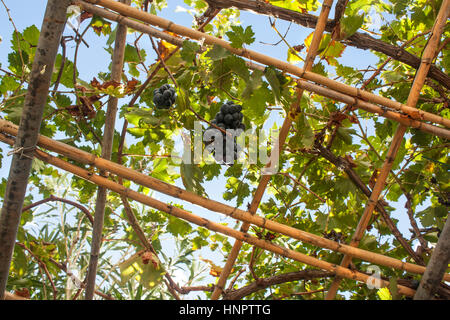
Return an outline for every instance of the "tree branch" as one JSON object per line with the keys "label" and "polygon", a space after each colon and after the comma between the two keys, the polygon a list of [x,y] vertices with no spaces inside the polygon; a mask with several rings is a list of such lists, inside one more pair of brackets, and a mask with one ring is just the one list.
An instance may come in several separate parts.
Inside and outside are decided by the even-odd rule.
{"label": "tree branch", "polygon": [[334,273],[325,271],[315,270],[304,270],[300,271],[294,272],[273,276],[268,278],[260,278],[256,281],[246,286],[239,289],[230,291],[228,290],[223,293],[223,300],[239,300],[246,296],[274,285],[301,280],[309,280],[317,278],[321,278],[334,276]]}
{"label": "tree branch", "polygon": [[[344,159],[336,156],[330,151],[321,145],[316,143],[315,147],[325,159],[334,164],[336,167],[341,168],[345,171],[349,178],[355,185],[359,189],[369,198],[371,194],[371,191],[361,179],[357,173],[353,170],[348,162]],[[417,264],[424,265],[423,259],[417,255],[411,247],[390,218],[384,207],[384,204],[379,200],[376,205],[376,210],[381,213],[382,217],[389,228],[399,242],[402,246],[409,254],[414,260]]]}
{"label": "tree branch", "polygon": [[448,217],[446,223],[437,243],[422,279],[414,297],[414,300],[428,300],[433,299],[435,294],[438,290],[444,274],[448,266],[450,259],[450,220]]}
{"label": "tree branch", "polygon": [[84,213],[91,223],[92,225],[93,223],[93,218],[89,210],[85,207],[80,204],[73,201],[51,195],[51,196],[45,199],[38,201],[27,206],[23,207],[22,212],[24,212],[42,204],[53,201],[57,202],[61,202],[69,204],[79,209]]}

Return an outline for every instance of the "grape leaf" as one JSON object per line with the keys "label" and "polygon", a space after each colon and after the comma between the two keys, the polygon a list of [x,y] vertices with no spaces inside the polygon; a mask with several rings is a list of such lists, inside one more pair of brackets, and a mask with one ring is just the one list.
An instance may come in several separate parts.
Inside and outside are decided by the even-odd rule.
{"label": "grape leaf", "polygon": [[225,32],[230,41],[230,45],[235,48],[241,48],[245,44],[252,44],[255,40],[254,35],[255,37],[255,35],[251,27],[252,26],[247,26],[245,30],[244,30],[242,26],[233,26],[231,27],[232,31]]}

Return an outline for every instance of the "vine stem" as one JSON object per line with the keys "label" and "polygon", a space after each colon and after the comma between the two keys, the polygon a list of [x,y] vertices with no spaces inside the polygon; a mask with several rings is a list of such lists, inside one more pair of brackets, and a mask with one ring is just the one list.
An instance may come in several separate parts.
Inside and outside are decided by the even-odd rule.
{"label": "vine stem", "polygon": [[92,225],[94,220],[91,213],[90,212],[87,208],[76,202],[63,198],[57,197],[53,195],[51,195],[51,196],[45,199],[38,201],[27,206],[23,207],[22,212],[24,212],[33,208],[37,206],[45,203],[54,201],[59,202],[63,202],[71,205],[76,207],[82,211],[86,216],[91,223]]}

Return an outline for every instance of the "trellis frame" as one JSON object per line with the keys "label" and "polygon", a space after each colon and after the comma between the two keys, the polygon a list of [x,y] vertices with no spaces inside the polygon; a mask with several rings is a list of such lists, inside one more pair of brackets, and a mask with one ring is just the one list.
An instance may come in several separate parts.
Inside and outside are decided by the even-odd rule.
{"label": "trellis frame", "polygon": [[[304,89],[319,93],[325,96],[332,94],[340,101],[364,108],[369,108],[364,100],[372,102],[370,109],[380,108],[386,116],[390,112],[396,114],[394,110],[398,110],[406,114],[405,121],[399,118],[393,119],[400,123],[401,131],[406,129],[407,124],[438,136],[449,137],[449,130],[422,122],[430,121],[450,128],[450,120],[414,108],[415,104],[410,101],[405,105],[371,93],[357,89],[310,72],[315,52],[313,44],[308,56],[304,70],[284,62],[247,49],[236,49],[232,47],[225,41],[195,30],[180,26],[172,22],[111,0],[86,0],[92,4],[96,4],[120,14],[117,22],[125,22],[127,16],[145,23],[149,23],[164,29],[189,38],[199,40],[203,39],[206,44],[218,44],[233,53],[264,64],[274,66],[288,73],[298,76],[300,98]],[[216,202],[206,201],[197,195],[191,194],[179,188],[175,189],[171,186],[159,181],[153,181],[149,184],[155,189],[165,189],[169,194],[175,192],[180,199],[187,200],[191,197],[195,198],[199,205],[214,211],[218,207],[232,217],[245,221],[243,225],[251,223],[270,229],[270,226],[279,232],[288,232],[291,237],[296,238],[300,233],[295,234],[289,227],[284,228],[275,222],[271,222],[255,215],[269,178],[263,176],[263,183],[252,203],[254,208],[247,212]],[[245,241],[268,250],[323,269],[335,272],[337,276],[349,277],[361,281],[366,281],[368,277],[343,267],[336,267],[326,262],[279,247],[268,242],[247,235],[244,227],[241,231],[225,229],[209,221],[205,226],[209,225],[212,230],[225,233],[241,241]],[[47,162],[53,164],[80,176],[97,184],[169,213],[178,212],[180,218],[202,225],[202,221],[187,212],[180,214],[183,210],[143,198],[144,196],[120,186],[113,186],[111,181],[91,173],[37,150],[35,155]],[[334,243],[330,240],[303,232],[301,241],[316,241],[323,247],[347,254],[354,255],[364,255],[373,257],[364,250]],[[404,270],[411,272],[424,273],[424,267],[412,264],[399,263],[398,260],[378,254],[376,259],[380,262],[388,261]],[[315,45],[319,44],[332,0],[324,0],[323,19],[319,19],[314,36],[319,40]],[[420,79],[413,88],[412,93],[417,99],[427,72],[426,68],[419,68],[418,74]],[[88,161],[97,165],[106,164],[114,166],[118,171],[112,173],[124,172],[118,165],[103,159],[91,155]],[[21,130],[2,120],[0,124],[0,132],[12,135]],[[446,19],[448,15],[449,0],[443,0],[440,18],[436,25]],[[285,136],[278,145],[281,149],[284,140],[287,136],[292,119],[288,116],[285,127]],[[409,295],[413,294],[414,290],[402,286],[398,286],[400,292]],[[11,138],[2,134],[0,138],[3,142],[12,143]],[[69,154],[76,156],[81,155],[81,150],[70,150]],[[87,10],[88,4],[82,1],[75,1]],[[328,88],[326,88],[307,82],[301,79],[311,80]],[[133,181],[133,173],[128,172],[124,177]],[[38,145],[43,140],[48,139],[51,144],[56,143],[50,139],[40,136]],[[222,274],[224,279],[228,278],[229,270],[225,269]],[[377,182],[383,186],[388,174]],[[218,290],[213,295],[217,299],[221,286],[217,286]],[[52,151],[51,145],[47,144],[45,148]],[[450,279],[450,274],[445,274],[444,279]],[[395,158],[396,153],[394,149],[391,155]],[[384,282],[382,286],[387,286],[389,282]],[[391,119],[397,116],[390,113]],[[0,299],[3,293],[0,287]],[[369,203],[374,202],[371,197]],[[386,107],[392,109],[386,111]]]}

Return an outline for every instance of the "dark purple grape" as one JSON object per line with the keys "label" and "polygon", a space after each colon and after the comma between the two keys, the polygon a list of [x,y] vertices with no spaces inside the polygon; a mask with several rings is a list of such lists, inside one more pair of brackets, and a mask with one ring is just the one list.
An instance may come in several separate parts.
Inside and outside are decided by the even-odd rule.
{"label": "dark purple grape", "polygon": [[164,99],[169,100],[170,100],[170,99],[172,96],[171,92],[167,90],[165,91],[164,91],[163,95]]}
{"label": "dark purple grape", "polygon": [[224,119],[224,115],[220,112],[216,114],[215,119],[219,122],[223,122]]}
{"label": "dark purple grape", "polygon": [[231,107],[227,104],[223,104],[221,107],[220,111],[224,116],[229,113],[229,107]]}
{"label": "dark purple grape", "polygon": [[227,124],[231,124],[233,121],[233,116],[230,114],[226,114],[224,117],[224,122]]}

